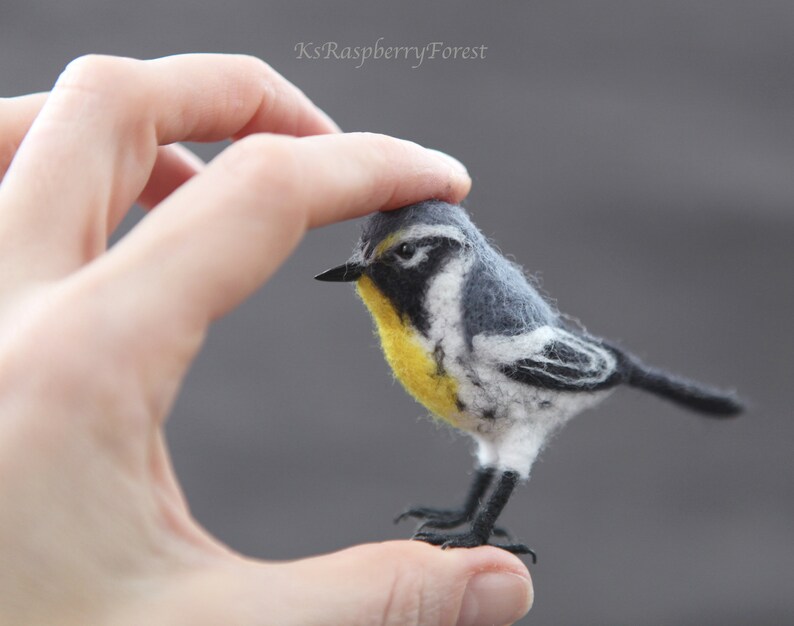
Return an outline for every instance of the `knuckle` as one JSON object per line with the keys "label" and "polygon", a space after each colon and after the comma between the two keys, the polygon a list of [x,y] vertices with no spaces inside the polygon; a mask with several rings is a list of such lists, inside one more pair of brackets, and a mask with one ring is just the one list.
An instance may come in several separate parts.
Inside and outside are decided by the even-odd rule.
{"label": "knuckle", "polygon": [[437,613],[434,603],[428,600],[421,573],[412,568],[406,568],[396,574],[392,582],[387,599],[386,607],[381,618],[380,623],[384,626],[430,625],[439,623],[439,616],[431,613]]}
{"label": "knuckle", "polygon": [[132,80],[135,74],[134,68],[138,62],[132,59],[105,55],[90,54],[76,58],[68,64],[59,77],[53,89],[53,93],[71,93],[76,92],[85,95],[94,96],[101,100],[103,106],[126,98],[135,91]]}
{"label": "knuckle", "polygon": [[224,160],[227,169],[244,184],[256,191],[276,200],[289,199],[299,200],[302,196],[306,185],[301,183],[301,165],[295,142],[287,137],[263,134],[254,134],[239,140],[225,151]]}
{"label": "knuckle", "polygon": [[363,141],[367,143],[373,151],[386,155],[394,154],[401,155],[405,153],[414,151],[418,148],[418,144],[410,141],[396,138],[388,135],[369,132],[364,132],[359,134]]}
{"label": "knuckle", "polygon": [[[243,54],[231,55],[236,62],[240,64],[241,68],[247,76],[272,90],[276,90],[284,87],[287,82],[272,66],[265,61],[257,57]],[[265,102],[266,107],[272,106],[272,102]]]}
{"label": "knuckle", "polygon": [[421,162],[421,148],[415,143],[386,135],[371,133],[364,133],[361,138],[363,151],[366,155],[366,160],[377,183],[375,187],[381,190],[394,187],[397,173],[404,175],[413,171],[416,163]]}
{"label": "knuckle", "polygon": [[238,60],[242,64],[246,64],[251,67],[247,69],[252,73],[256,73],[267,77],[271,77],[277,74],[273,68],[265,61],[255,56],[243,54],[237,54],[233,57]]}
{"label": "knuckle", "polygon": [[394,149],[396,144],[401,141],[387,135],[371,132],[359,132],[353,134],[373,149],[377,149],[387,151]]}
{"label": "knuckle", "polygon": [[380,616],[372,621],[383,626],[440,626],[448,623],[448,618],[453,612],[449,610],[440,586],[431,582],[433,577],[429,575],[428,568],[429,564],[420,559],[406,559],[402,548],[386,544],[379,547],[383,561],[398,564],[392,574],[386,595],[382,600]]}
{"label": "knuckle", "polygon": [[369,187],[368,204],[380,207],[392,204],[399,184],[407,174],[404,163],[410,161],[409,157],[405,155],[409,143],[387,135],[372,133],[361,133],[361,146],[360,153],[365,164],[370,182]]}

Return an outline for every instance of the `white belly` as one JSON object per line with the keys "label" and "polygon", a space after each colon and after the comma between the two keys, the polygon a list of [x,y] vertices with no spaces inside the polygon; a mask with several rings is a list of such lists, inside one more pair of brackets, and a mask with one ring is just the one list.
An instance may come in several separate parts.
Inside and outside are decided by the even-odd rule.
{"label": "white belly", "polygon": [[466,346],[460,295],[469,266],[465,259],[452,259],[429,285],[426,300],[428,316],[431,322],[427,337],[422,338],[428,353],[435,354],[442,369],[457,381],[459,412],[455,419],[456,426],[472,435],[479,445],[478,457],[481,464],[503,470],[514,470],[526,479],[533,462],[549,437],[576,414],[599,403],[611,391],[562,391],[531,386],[513,380],[500,371],[499,364],[512,362],[522,356],[511,352],[524,350],[521,339],[478,335],[473,338],[471,350]]}

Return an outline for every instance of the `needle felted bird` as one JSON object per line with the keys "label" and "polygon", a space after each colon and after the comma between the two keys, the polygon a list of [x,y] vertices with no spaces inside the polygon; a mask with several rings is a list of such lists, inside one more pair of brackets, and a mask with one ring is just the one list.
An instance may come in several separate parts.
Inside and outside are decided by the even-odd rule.
{"label": "needle felted bird", "polygon": [[[572,417],[603,400],[614,387],[623,384],[642,389],[709,416],[722,417],[738,414],[743,407],[733,395],[715,390],[647,366],[622,349],[573,326],[541,296],[520,268],[503,257],[485,238],[461,207],[431,200],[369,217],[353,255],[346,263],[315,276],[319,281],[356,281],[357,290],[374,319],[386,359],[405,388],[434,415],[471,435],[478,445],[478,467],[467,498],[460,509],[413,508],[399,516],[425,520],[413,538],[445,547],[472,547],[487,544],[493,535],[507,534],[494,526],[518,481],[527,479],[532,465],[548,438]],[[510,552],[535,554],[525,544],[502,544]],[[458,534],[448,530],[469,523],[468,529]],[[495,478],[497,482],[488,500],[483,500]]]}

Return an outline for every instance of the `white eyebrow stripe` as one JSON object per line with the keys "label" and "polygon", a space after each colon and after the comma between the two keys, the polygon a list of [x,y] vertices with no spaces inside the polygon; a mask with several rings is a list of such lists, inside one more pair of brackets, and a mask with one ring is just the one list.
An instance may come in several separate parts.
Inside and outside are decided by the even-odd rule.
{"label": "white eyebrow stripe", "polygon": [[399,241],[413,240],[431,237],[443,237],[455,240],[461,243],[465,243],[465,239],[461,230],[457,227],[445,224],[439,224],[435,225],[429,224],[417,224],[404,229],[400,234]]}

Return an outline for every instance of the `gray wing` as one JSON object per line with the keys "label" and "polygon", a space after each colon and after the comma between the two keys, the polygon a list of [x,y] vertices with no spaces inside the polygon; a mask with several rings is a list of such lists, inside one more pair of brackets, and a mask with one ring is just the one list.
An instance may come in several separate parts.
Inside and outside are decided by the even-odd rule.
{"label": "gray wing", "polygon": [[521,269],[499,256],[484,240],[477,256],[477,260],[470,270],[463,289],[462,302],[464,306],[463,317],[464,329],[467,345],[471,347],[473,338],[478,335],[518,335],[547,324],[556,324],[558,315],[529,282]]}
{"label": "gray wing", "polygon": [[596,339],[573,333],[558,327],[546,325],[517,336],[480,336],[475,338],[474,344],[480,355],[506,376],[518,382],[533,386],[549,389],[571,391],[592,391],[609,388],[622,382],[623,378],[618,359],[613,351]]}

